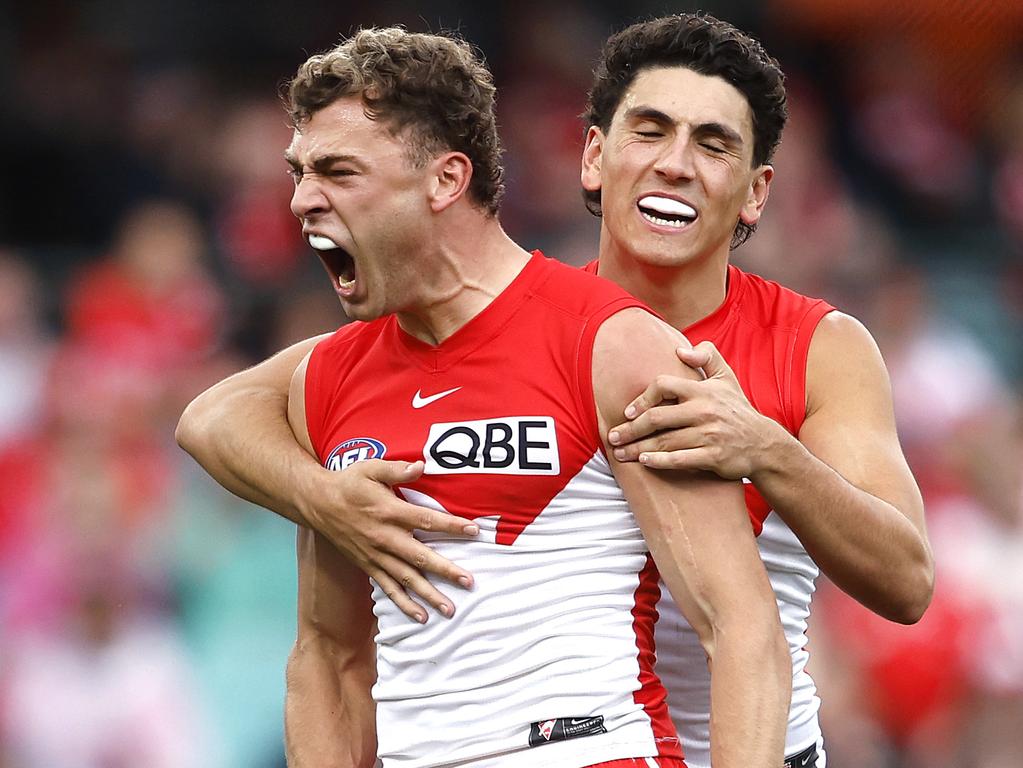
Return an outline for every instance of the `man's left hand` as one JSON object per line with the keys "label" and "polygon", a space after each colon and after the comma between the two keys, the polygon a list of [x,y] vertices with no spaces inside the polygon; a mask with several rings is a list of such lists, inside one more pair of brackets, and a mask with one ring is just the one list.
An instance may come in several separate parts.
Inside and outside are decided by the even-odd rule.
{"label": "man's left hand", "polygon": [[639,461],[650,468],[667,469],[706,470],[731,480],[751,477],[762,465],[772,446],[778,439],[790,436],[778,423],[756,411],[745,396],[734,373],[711,342],[705,341],[692,348],[679,347],[676,352],[682,362],[694,368],[702,368],[707,377],[701,382],[678,377],[660,376],[625,409],[627,421],[610,429],[609,440],[619,461]]}

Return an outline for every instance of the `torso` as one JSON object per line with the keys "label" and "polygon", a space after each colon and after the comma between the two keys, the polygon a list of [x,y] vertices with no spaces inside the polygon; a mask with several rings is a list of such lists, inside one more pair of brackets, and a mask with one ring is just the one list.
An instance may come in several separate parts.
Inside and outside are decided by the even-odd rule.
{"label": "torso", "polygon": [[[724,303],[711,315],[683,331],[690,342],[712,341],[735,373],[743,390],[755,409],[783,425],[792,435],[798,435],[805,413],[806,362],[810,341],[817,324],[833,307],[821,300],[806,297],[730,265],[728,290]],[[745,482],[746,502],[765,568],[774,589],[793,664],[793,687],[785,754],[794,755],[821,739],[818,713],[820,702],[812,679],[807,672],[806,630],[818,569],[792,531],[771,508],[751,483]],[[704,652],[695,634],[671,600],[663,598],[657,607],[660,615],[656,628],[657,673],[668,691],[670,711],[683,743],[688,768],[709,768],[710,679]]]}
{"label": "torso", "polygon": [[[617,758],[681,754],[660,684],[652,671],[657,577],[641,534],[601,451],[590,378],[592,338],[604,318],[638,303],[615,286],[536,255],[511,286],[482,313],[439,347],[429,347],[403,333],[393,318],[347,326],[317,348],[310,361],[305,392],[310,435],[322,463],[337,470],[362,457],[427,461],[424,476],[401,491],[408,500],[477,521],[482,533],[471,541],[419,533],[437,552],[474,572],[474,590],[450,592],[457,609],[451,621],[433,613],[425,626],[408,619],[375,587],[378,680],[373,692],[377,705],[379,752],[385,766],[477,765],[499,767],[523,764],[575,768]],[[580,732],[576,738],[561,738],[572,728]]]}

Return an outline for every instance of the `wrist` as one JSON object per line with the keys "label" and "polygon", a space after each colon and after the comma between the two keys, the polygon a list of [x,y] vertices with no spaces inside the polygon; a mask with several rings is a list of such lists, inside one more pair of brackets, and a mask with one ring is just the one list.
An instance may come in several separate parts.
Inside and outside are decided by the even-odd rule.
{"label": "wrist", "polygon": [[785,475],[798,460],[798,454],[805,450],[800,442],[779,423],[767,416],[761,416],[762,420],[761,437],[759,449],[753,452],[752,464],[748,478],[756,484],[769,478]]}
{"label": "wrist", "polygon": [[289,481],[284,484],[285,491],[288,495],[286,500],[290,507],[295,510],[300,523],[320,533],[323,521],[319,513],[319,505],[309,502],[315,495],[316,491],[321,488],[324,483],[330,481],[322,473],[331,472],[306,456],[292,467]]}

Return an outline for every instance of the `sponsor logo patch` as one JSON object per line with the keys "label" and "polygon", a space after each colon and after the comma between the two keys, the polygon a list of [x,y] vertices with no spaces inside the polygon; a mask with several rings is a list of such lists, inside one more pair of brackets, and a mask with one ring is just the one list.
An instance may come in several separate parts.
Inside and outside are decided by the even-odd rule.
{"label": "sponsor logo patch", "polygon": [[382,459],[386,453],[386,446],[378,440],[371,438],[361,437],[347,440],[336,446],[328,456],[324,464],[326,468],[335,471],[342,470],[356,462],[371,459]]}
{"label": "sponsor logo patch", "polygon": [[556,430],[553,417],[529,416],[432,424],[423,450],[426,474],[457,474],[557,475],[560,471]]}
{"label": "sponsor logo patch", "polygon": [[576,718],[560,718],[536,722],[531,724],[529,739],[529,746],[534,747],[552,742],[605,733],[607,732],[603,716],[595,716]]}

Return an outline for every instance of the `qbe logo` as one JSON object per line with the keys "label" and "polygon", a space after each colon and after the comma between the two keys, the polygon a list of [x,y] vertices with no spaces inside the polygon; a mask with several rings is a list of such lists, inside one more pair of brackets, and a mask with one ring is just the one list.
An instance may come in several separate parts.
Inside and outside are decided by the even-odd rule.
{"label": "qbe logo", "polygon": [[432,424],[423,450],[426,474],[455,474],[557,475],[560,471],[557,437],[553,417],[530,416],[526,417],[507,417],[496,419]]}
{"label": "qbe logo", "polygon": [[382,459],[387,451],[383,443],[375,439],[362,437],[351,439],[341,443],[331,451],[324,465],[327,469],[336,471],[342,470],[356,462],[371,459]]}

